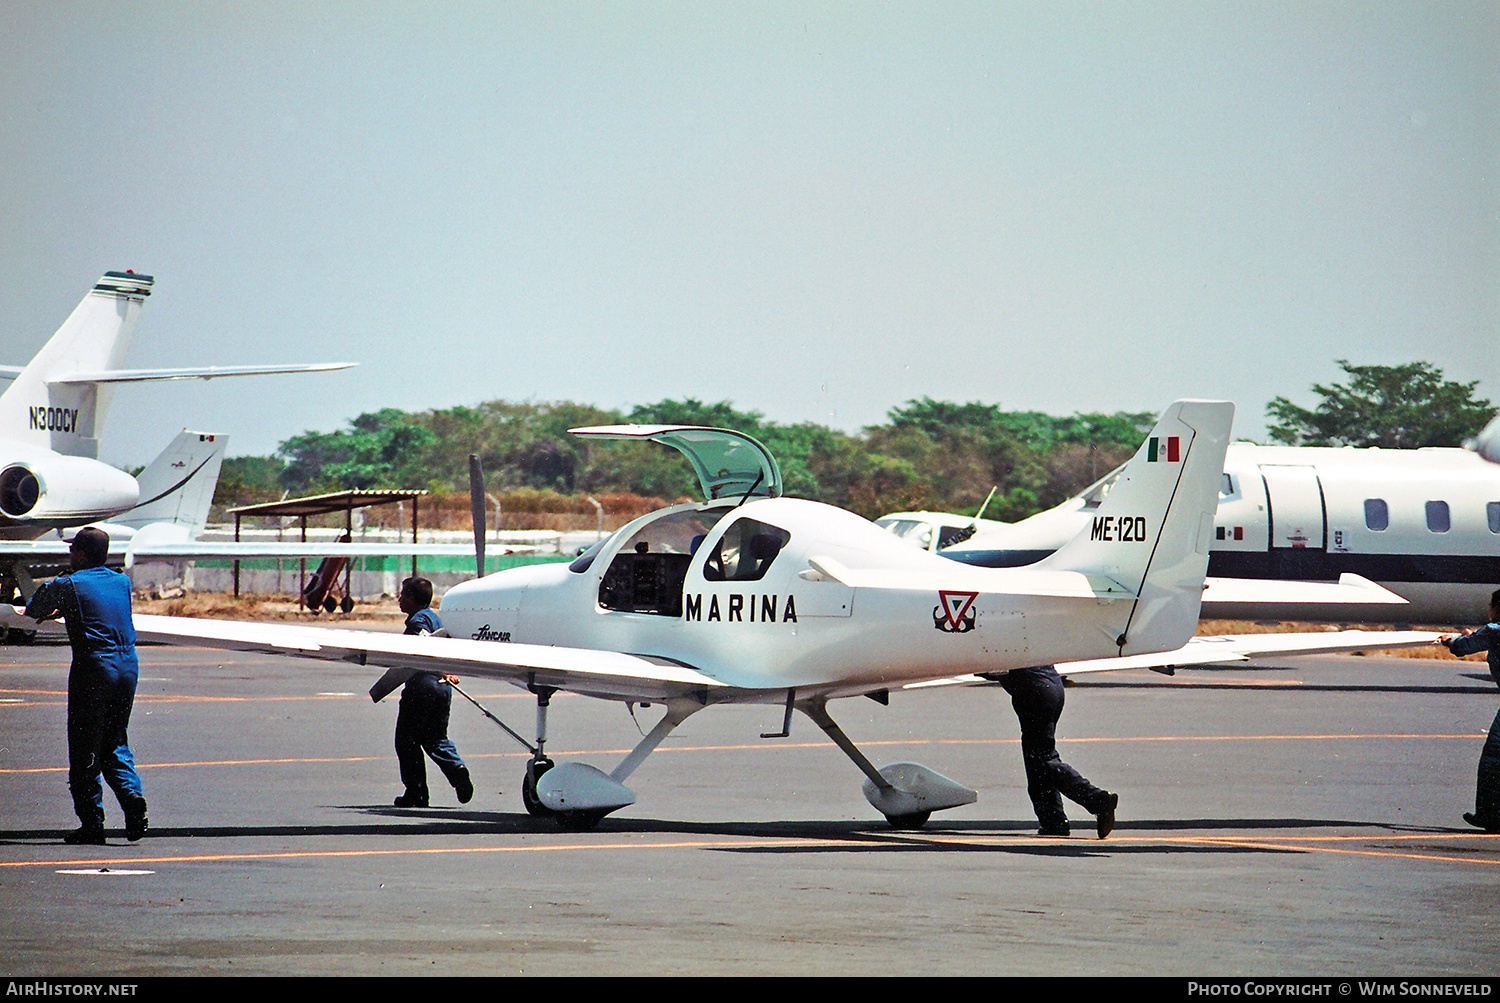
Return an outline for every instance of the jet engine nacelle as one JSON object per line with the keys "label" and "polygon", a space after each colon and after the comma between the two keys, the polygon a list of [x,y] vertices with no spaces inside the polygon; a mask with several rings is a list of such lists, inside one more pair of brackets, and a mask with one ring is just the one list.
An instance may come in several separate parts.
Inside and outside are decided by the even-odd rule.
{"label": "jet engine nacelle", "polygon": [[133,507],[138,502],[139,490],[135,478],[107,464],[89,458],[54,454],[12,463],[0,471],[0,515],[14,521],[45,525],[79,525],[105,518]]}

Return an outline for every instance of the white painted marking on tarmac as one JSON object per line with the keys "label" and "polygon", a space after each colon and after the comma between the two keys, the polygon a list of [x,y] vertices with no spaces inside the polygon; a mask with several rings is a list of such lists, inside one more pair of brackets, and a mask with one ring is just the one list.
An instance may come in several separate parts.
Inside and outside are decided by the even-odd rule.
{"label": "white painted marking on tarmac", "polygon": [[60,869],[56,873],[71,875],[100,876],[131,876],[150,875],[156,873],[152,870],[134,869],[122,869],[104,867],[100,868],[72,869]]}
{"label": "white painted marking on tarmac", "polygon": [[355,695],[353,692],[327,691],[316,693],[316,696],[323,697],[351,697]]}

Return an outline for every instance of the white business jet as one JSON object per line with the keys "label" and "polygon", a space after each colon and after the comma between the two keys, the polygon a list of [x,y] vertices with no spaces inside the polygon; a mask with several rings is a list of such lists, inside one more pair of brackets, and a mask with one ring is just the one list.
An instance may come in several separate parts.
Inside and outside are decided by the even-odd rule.
{"label": "white business jet", "polygon": [[26,367],[0,367],[0,377],[14,381],[0,396],[0,539],[32,540],[55,528],[81,526],[125,513],[141,503],[141,490],[136,478],[98,459],[98,432],[103,426],[114,385],[120,383],[346,369],[351,363],[149,369],[128,370],[120,368],[154,278],[128,272],[107,272]]}
{"label": "white business jet", "polygon": [[[1095,524],[1042,563],[1017,569],[975,569],[922,552],[854,514],[815,502],[783,498],[780,469],[765,448],[748,436],[724,430],[667,426],[613,426],[573,430],[584,437],[656,440],[684,452],[698,473],[707,501],[674,506],[636,519],[571,563],[512,569],[457,586],[444,596],[441,613],[450,638],[137,615],[137,632],[145,640],[224,647],[389,667],[370,692],[378,700],[419,669],[495,678],[527,688],[538,697],[535,743],[506,728],[533,753],[521,789],[527,810],[582,829],[637,799],[624,783],[669,733],[691,715],[713,704],[753,702],[784,706],[783,738],[797,709],[814,721],[864,773],[866,798],[897,827],[921,826],[932,812],[973,802],[976,791],[915,763],[897,763],[877,770],[828,714],[829,700],[858,695],[885,701],[892,690],[943,678],[1077,660],[1105,660],[1058,666],[1064,672],[1112,668],[1121,656],[1187,661],[1243,659],[1244,651],[1222,643],[1210,659],[1183,650],[1195,630],[1232,404],[1181,400],[1167,410],[1095,515]],[[610,773],[577,761],[555,764],[545,754],[550,696],[558,690],[665,709],[658,723]],[[1266,652],[1376,646],[1331,634],[1258,637]],[[1382,643],[1429,643],[1436,635],[1381,635]]]}
{"label": "white business jet", "polygon": [[[91,523],[110,535],[110,565],[130,565],[138,547],[146,560],[156,548],[196,540],[206,525],[227,442],[227,436],[183,430],[135,479],[139,501],[132,507],[106,521]],[[29,598],[37,578],[68,570],[68,541],[77,527],[60,527],[40,538],[27,540],[0,540],[0,594],[8,600],[18,593]]]}

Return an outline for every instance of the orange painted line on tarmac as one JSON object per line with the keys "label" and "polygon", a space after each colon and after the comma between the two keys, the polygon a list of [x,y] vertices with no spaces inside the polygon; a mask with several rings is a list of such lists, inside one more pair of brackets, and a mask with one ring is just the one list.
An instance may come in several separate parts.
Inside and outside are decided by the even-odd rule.
{"label": "orange painted line on tarmac", "polygon": [[[276,758],[153,763],[136,763],[137,771],[172,768],[272,765],[294,765],[320,763],[350,763],[383,760],[391,757],[383,755],[377,756],[343,757],[282,757]],[[67,767],[6,768],[0,769],[0,775],[54,773],[66,773]]]}
{"label": "orange painted line on tarmac", "polygon": [[[1230,741],[1441,740],[1471,741],[1484,736],[1483,732],[1464,734],[1427,734],[1405,733],[1341,735],[1310,735],[1205,736],[1088,738],[1059,741],[1080,743],[1198,741],[1211,742]],[[287,757],[146,763],[136,763],[138,770],[177,768],[249,766],[254,765],[293,765],[323,763],[349,763],[384,760],[386,755],[343,757]],[[776,742],[660,747],[653,755],[713,752],[763,750],[792,751],[836,748],[828,742],[786,743]],[[1017,745],[1020,739],[915,739],[865,742],[861,746],[870,748],[929,745]],[[553,750],[553,756],[581,757],[627,755],[630,748]],[[66,772],[66,766],[24,768],[0,768],[0,775]],[[512,752],[465,754],[471,760],[526,757],[529,753],[519,750]]]}
{"label": "orange painted line on tarmac", "polygon": [[[1390,850],[1364,849],[1340,846],[1320,845],[1315,837],[1276,837],[1269,839],[1245,839],[1211,836],[1200,840],[1214,844],[1266,850],[1328,853],[1359,856],[1500,866],[1500,853],[1487,857],[1457,856],[1445,853],[1421,853]],[[1471,834],[1452,834],[1452,838],[1476,839],[1492,839],[1496,837],[1477,833]],[[1368,837],[1365,841],[1388,841],[1387,837]],[[1336,837],[1345,841],[1353,837]],[[1433,839],[1435,835],[1428,835],[1426,839]]]}
{"label": "orange painted line on tarmac", "polygon": [[354,858],[393,856],[511,853],[545,853],[586,850],[664,849],[702,849],[751,845],[759,847],[787,847],[810,846],[847,841],[804,838],[761,841],[749,839],[736,840],[716,839],[649,842],[576,843],[541,845],[464,847],[310,851],[285,851],[258,853],[205,854],[101,859],[79,859],[48,861],[0,861],[0,868],[131,867],[152,864]]}
{"label": "orange painted line on tarmac", "polygon": [[[1360,848],[1319,844],[1345,842],[1377,843],[1404,840],[1495,840],[1496,836],[1479,833],[1434,833],[1401,835],[1236,837],[1219,835],[1150,837],[1123,836],[1117,829],[1114,840],[1104,841],[1082,839],[1075,842],[1097,844],[1098,851],[1107,852],[1121,844],[1210,845],[1281,852],[1315,852],[1448,863],[1500,866],[1500,844],[1494,856],[1466,856],[1437,852],[1425,853]],[[923,837],[919,834],[906,833],[926,841],[955,845],[971,845],[978,841],[988,845],[1012,845],[1012,838],[1001,835],[977,840],[973,837]],[[1027,844],[1067,845],[1070,841],[1053,838],[1026,840]]]}
{"label": "orange painted line on tarmac", "polygon": [[1043,839],[1002,835],[990,837],[958,837],[926,836],[917,832],[892,833],[847,837],[776,839],[682,839],[647,841],[580,842],[495,846],[285,851],[149,856],[56,860],[0,861],[0,869],[87,867],[137,867],[149,864],[244,862],[319,859],[351,859],[387,856],[535,853],[591,851],[709,849],[742,847],[775,848],[860,844],[905,845],[928,843],[941,846],[977,846],[1000,847],[1038,844],[1055,847],[1074,843],[1092,846],[1105,853],[1124,845],[1210,845],[1283,852],[1318,852],[1459,864],[1500,865],[1500,856],[1492,858],[1441,853],[1422,853],[1317,845],[1321,843],[1357,841],[1376,842],[1397,839],[1496,839],[1482,834],[1437,833],[1403,836],[1370,836],[1239,838],[1216,835],[1118,838],[1113,841]]}

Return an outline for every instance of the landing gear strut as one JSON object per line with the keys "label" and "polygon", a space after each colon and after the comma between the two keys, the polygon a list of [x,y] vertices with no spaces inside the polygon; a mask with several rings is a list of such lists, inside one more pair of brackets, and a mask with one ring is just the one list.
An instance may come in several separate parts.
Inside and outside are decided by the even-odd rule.
{"label": "landing gear strut", "polygon": [[933,811],[974,803],[978,793],[916,763],[896,763],[879,770],[864,756],[826,712],[826,698],[817,697],[796,702],[796,707],[814,721],[855,764],[867,777],[863,789],[867,800],[884,815],[891,826],[899,830],[915,830],[925,825]]}

